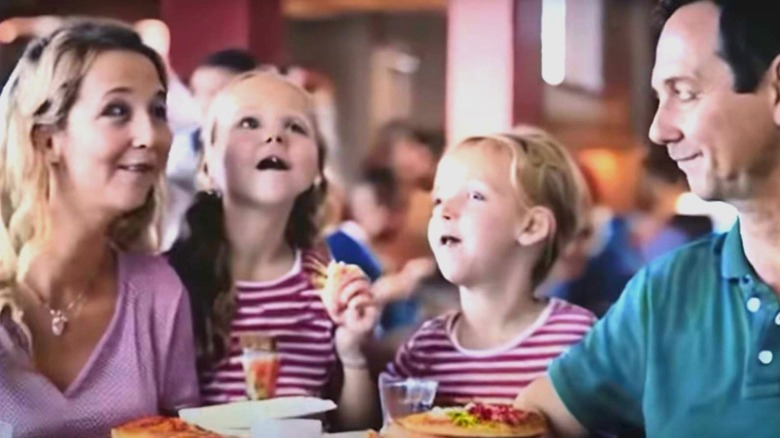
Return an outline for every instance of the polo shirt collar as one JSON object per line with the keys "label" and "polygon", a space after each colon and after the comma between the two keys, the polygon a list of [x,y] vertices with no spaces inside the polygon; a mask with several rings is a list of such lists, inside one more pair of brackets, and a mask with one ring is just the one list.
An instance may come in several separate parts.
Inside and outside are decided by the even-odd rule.
{"label": "polo shirt collar", "polygon": [[740,232],[740,224],[738,220],[726,235],[723,244],[721,252],[721,274],[723,278],[732,279],[743,278],[747,276],[753,276],[754,272],[744,253],[743,244]]}

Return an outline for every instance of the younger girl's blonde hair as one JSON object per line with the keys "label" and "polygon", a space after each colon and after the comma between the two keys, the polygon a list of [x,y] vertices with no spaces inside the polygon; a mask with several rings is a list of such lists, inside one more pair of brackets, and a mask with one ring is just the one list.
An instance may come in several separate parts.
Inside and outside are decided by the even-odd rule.
{"label": "younger girl's blonde hair", "polygon": [[[17,297],[17,284],[32,256],[34,246],[48,238],[50,229],[49,199],[51,186],[49,164],[44,150],[32,140],[37,129],[66,130],[69,112],[77,99],[85,76],[96,58],[103,52],[117,50],[133,52],[144,56],[152,62],[164,86],[168,86],[164,63],[152,49],[144,45],[138,35],[129,27],[114,21],[83,19],[72,20],[49,35],[30,43],[0,95],[0,316],[9,314],[25,332]],[[142,206],[116,219],[109,232],[110,241],[119,249],[136,248],[147,242],[153,230],[162,191],[162,175]]]}
{"label": "younger girl's blonde hair", "polygon": [[555,220],[555,226],[546,243],[546,247],[542,257],[532,269],[532,282],[536,287],[545,279],[560,253],[581,229],[588,226],[591,198],[584,178],[577,164],[567,148],[545,131],[539,128],[530,126],[519,126],[509,133],[470,137],[457,144],[452,150],[475,147],[509,154],[510,181],[515,193],[519,205],[528,208],[539,206],[549,209]]}

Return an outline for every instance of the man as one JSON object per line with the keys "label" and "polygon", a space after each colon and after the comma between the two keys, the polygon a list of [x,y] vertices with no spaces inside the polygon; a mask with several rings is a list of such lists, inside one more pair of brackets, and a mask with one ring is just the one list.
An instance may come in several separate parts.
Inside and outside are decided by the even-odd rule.
{"label": "man", "polygon": [[669,154],[685,173],[692,190],[704,199],[726,201],[738,209],[740,221],[729,233],[695,243],[644,268],[627,286],[622,298],[583,341],[550,366],[549,377],[535,382],[517,397],[517,406],[541,411],[550,419],[554,432],[561,436],[583,436],[587,430],[619,431],[624,427],[643,427],[648,437],[772,437],[780,435],[780,139],[780,28],[776,21],[780,14],[780,2],[763,0],[666,0],[661,3],[667,19],[658,42],[652,85],[659,97],[659,106],[650,131],[652,141],[666,146]]}

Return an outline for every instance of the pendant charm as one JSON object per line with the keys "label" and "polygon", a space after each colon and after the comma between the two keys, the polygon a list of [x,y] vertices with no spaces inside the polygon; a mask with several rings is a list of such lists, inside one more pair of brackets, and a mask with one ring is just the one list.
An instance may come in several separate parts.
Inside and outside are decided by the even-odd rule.
{"label": "pendant charm", "polygon": [[52,333],[56,336],[61,336],[64,331],[66,323],[68,322],[68,320],[64,313],[60,310],[52,310],[51,313],[52,319],[51,323]]}

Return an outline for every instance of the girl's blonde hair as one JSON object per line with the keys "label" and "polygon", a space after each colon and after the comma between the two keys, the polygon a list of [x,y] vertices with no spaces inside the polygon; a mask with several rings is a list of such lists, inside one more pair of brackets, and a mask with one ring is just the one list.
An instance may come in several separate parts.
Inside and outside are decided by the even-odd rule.
{"label": "girl's blonde hair", "polygon": [[[8,313],[25,330],[17,297],[17,284],[29,264],[35,246],[49,237],[50,227],[49,201],[51,185],[49,166],[44,150],[34,143],[33,137],[36,129],[68,130],[67,121],[70,110],[78,98],[83,80],[96,58],[103,52],[115,50],[129,51],[143,55],[154,65],[163,85],[167,86],[167,77],[163,61],[152,49],[144,45],[139,37],[131,28],[117,22],[79,18],[73,19],[49,35],[30,43],[0,95],[0,315]],[[152,226],[157,216],[163,183],[162,176],[142,206],[116,219],[109,231],[111,243],[120,249],[149,247],[154,231]]]}
{"label": "girl's blonde hair", "polygon": [[507,152],[511,158],[509,163],[511,184],[514,189],[519,205],[526,207],[542,206],[550,210],[555,220],[554,230],[548,238],[543,256],[537,263],[532,272],[532,281],[534,285],[540,284],[548,274],[559,254],[578,232],[589,225],[590,195],[584,178],[577,164],[567,148],[545,131],[539,128],[530,126],[518,126],[511,132],[491,135],[470,137],[456,145],[453,150],[466,147],[477,147]]}

